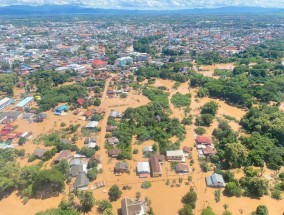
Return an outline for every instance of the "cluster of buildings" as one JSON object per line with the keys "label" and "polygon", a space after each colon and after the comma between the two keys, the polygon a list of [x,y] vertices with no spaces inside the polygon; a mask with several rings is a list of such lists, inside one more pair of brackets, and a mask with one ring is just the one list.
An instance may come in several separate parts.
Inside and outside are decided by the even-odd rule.
{"label": "cluster of buildings", "polygon": [[[143,19],[138,19],[134,22],[129,22],[120,16],[119,19],[106,21],[100,20],[95,21],[91,20],[82,20],[79,18],[69,21],[55,22],[38,19],[33,25],[26,25],[0,24],[0,63],[1,67],[0,72],[9,72],[16,71],[22,74],[26,74],[40,70],[55,70],[59,72],[70,70],[84,73],[92,69],[111,69],[140,66],[144,62],[159,62],[164,60],[161,55],[163,48],[185,54],[179,57],[183,60],[190,60],[188,53],[193,52],[196,54],[217,50],[223,56],[228,56],[243,50],[251,45],[283,35],[284,30],[280,20],[277,26],[273,25],[265,19],[247,19],[247,28],[236,28],[235,26],[242,17],[228,17],[224,20],[221,20],[216,17],[211,17],[206,20],[200,20],[200,18],[190,17],[191,21],[187,20],[181,20],[171,24],[165,20],[156,21],[144,26],[140,24],[146,20],[151,20],[151,16]],[[148,53],[141,53],[134,50],[133,46],[139,37],[162,35],[160,39],[153,41],[151,45],[157,52],[154,58]],[[112,21],[112,25],[105,27],[106,22]],[[174,17],[168,16],[167,20],[175,19]]]}

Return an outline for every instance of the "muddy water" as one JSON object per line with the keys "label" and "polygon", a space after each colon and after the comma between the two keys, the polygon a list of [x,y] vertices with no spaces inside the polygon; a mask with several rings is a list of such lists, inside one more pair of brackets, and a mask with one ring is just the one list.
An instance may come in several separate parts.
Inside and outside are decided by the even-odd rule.
{"label": "muddy water", "polygon": [[[192,155],[194,163],[190,168],[194,171],[190,174],[192,177],[192,181],[189,186],[184,184],[188,176],[178,176],[170,169],[170,163],[166,162],[162,168],[163,176],[158,178],[154,178],[140,179],[136,174],[136,166],[138,161],[144,161],[142,150],[144,146],[152,145],[154,141],[147,141],[138,146],[134,137],[132,143],[134,148],[138,149],[139,153],[133,156],[133,160],[127,161],[130,168],[130,174],[123,174],[120,176],[114,176],[113,169],[117,160],[108,158],[106,149],[104,147],[107,123],[107,119],[111,110],[123,112],[129,107],[137,107],[150,103],[146,97],[135,91],[130,92],[128,98],[123,99],[119,98],[107,98],[104,90],[101,107],[107,112],[99,125],[101,129],[99,136],[99,145],[102,149],[98,152],[101,156],[103,161],[102,165],[103,173],[98,176],[97,181],[105,181],[106,187],[94,190],[94,195],[97,200],[108,198],[107,192],[110,186],[117,184],[122,188],[123,185],[130,185],[132,189],[123,192],[122,197],[134,198],[136,192],[141,192],[142,197],[150,197],[155,214],[160,215],[172,215],[177,214],[178,210],[182,207],[181,199],[184,194],[189,191],[190,186],[194,187],[198,196],[195,212],[196,215],[200,214],[203,209],[209,204],[218,215],[224,211],[223,206],[225,203],[229,205],[229,210],[236,214],[240,214],[240,208],[245,212],[242,214],[248,214],[254,210],[260,204],[265,204],[269,208],[270,214],[281,214],[284,210],[283,205],[283,200],[279,201],[274,200],[269,197],[265,197],[259,200],[244,198],[229,198],[222,196],[220,202],[216,203],[214,199],[214,189],[207,188],[205,182],[205,176],[209,175],[213,172],[202,173],[198,161],[198,152],[193,148]],[[195,117],[199,115],[200,111],[200,107],[209,101],[216,101],[220,107],[217,116],[220,117],[225,114],[232,116],[239,120],[246,112],[230,105],[222,101],[208,98],[196,99],[196,89],[188,89],[188,83],[181,84],[176,90],[173,89],[174,81],[162,80],[157,79],[153,87],[166,86],[169,90],[170,97],[177,92],[184,94],[192,93],[191,106],[191,114]],[[15,215],[35,214],[33,213],[57,206],[62,198],[61,196],[45,200],[31,200],[25,206],[21,204],[21,200],[14,194],[0,202],[1,214],[6,215],[10,215],[12,210]],[[86,122],[80,121],[77,117],[69,113],[65,116],[54,116],[52,112],[48,112],[48,119],[42,123],[34,124],[30,124],[22,120],[14,124],[20,125],[18,130],[23,132],[28,131],[32,131],[35,137],[43,133],[54,130],[59,130],[61,122],[65,122],[68,126],[71,123],[79,123],[85,126]],[[194,134],[195,125],[186,126],[186,139],[181,143],[181,147],[186,146],[194,147],[195,132]],[[182,109],[176,109],[170,102],[170,107],[172,112],[171,117],[184,118],[184,113]],[[30,154],[37,146],[29,142],[22,147]],[[141,189],[141,184],[144,180],[148,180],[152,181],[152,187],[148,189]],[[217,127],[218,123],[215,119],[212,126],[208,128],[206,134],[211,136],[213,129]],[[121,206],[120,200],[113,203],[113,211],[116,212]],[[172,183],[174,179],[178,183],[178,177],[183,177],[183,181],[179,187]],[[238,123],[229,122],[235,131],[239,129]],[[166,179],[170,179],[170,184],[174,185],[173,187],[165,185]],[[22,166],[26,165],[27,161],[24,159],[20,162]],[[185,163],[190,167],[190,161],[188,158]],[[97,214],[95,207],[90,214]],[[81,147],[83,139],[76,143]],[[106,86],[110,83],[108,79]],[[173,137],[172,141],[176,140]]]}
{"label": "muddy water", "polygon": [[225,64],[218,64],[208,65],[204,65],[199,67],[199,71],[197,71],[205,76],[209,77],[213,77],[217,79],[220,77],[216,76],[213,76],[215,68],[216,69],[222,69],[233,70],[234,68],[234,64],[232,63],[229,63]]}

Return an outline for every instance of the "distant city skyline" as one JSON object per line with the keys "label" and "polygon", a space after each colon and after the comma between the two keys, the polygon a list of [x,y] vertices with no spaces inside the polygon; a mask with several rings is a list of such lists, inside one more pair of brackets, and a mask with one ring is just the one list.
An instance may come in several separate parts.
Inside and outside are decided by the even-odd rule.
{"label": "distant city skyline", "polygon": [[284,8],[284,0],[186,0],[123,0],[0,0],[0,6],[21,5],[30,5],[34,6],[41,5],[75,5],[85,7],[95,8],[116,9],[134,9],[171,10],[185,9],[200,8],[207,8],[230,7],[253,7],[276,8]]}

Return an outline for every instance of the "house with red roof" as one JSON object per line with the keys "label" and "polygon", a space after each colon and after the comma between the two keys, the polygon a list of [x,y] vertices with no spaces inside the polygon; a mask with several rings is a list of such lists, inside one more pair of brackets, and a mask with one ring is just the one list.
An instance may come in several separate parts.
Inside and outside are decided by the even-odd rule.
{"label": "house with red roof", "polygon": [[196,140],[196,144],[201,145],[211,145],[212,143],[211,139],[209,137],[203,136],[197,136]]}
{"label": "house with red roof", "polygon": [[4,126],[0,132],[1,137],[2,136],[5,136],[11,133],[14,129],[14,127],[10,124],[8,124]]}
{"label": "house with red roof", "polygon": [[85,99],[81,98],[79,98],[78,100],[77,98],[77,103],[79,106],[83,106],[85,102]]}
{"label": "house with red roof", "polygon": [[103,68],[107,65],[107,62],[100,60],[93,60],[92,63],[92,67],[96,69]]}

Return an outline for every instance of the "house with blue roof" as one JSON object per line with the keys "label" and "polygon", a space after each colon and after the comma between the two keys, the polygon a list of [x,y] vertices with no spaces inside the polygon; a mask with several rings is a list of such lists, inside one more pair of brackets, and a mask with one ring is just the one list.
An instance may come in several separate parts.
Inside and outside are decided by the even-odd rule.
{"label": "house with blue roof", "polygon": [[57,115],[62,115],[63,112],[67,112],[69,108],[69,106],[67,105],[63,105],[58,107],[55,109],[55,110],[54,114]]}
{"label": "house with blue roof", "polygon": [[206,183],[208,187],[212,187],[216,188],[225,187],[226,184],[225,183],[222,175],[215,173],[214,172],[211,176],[207,176],[206,179]]}

